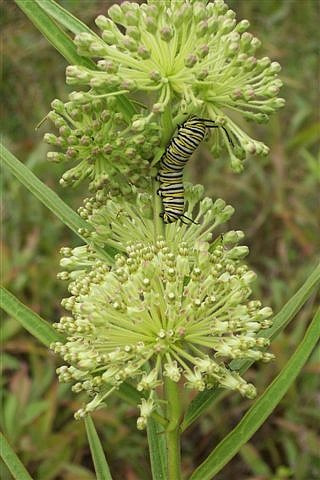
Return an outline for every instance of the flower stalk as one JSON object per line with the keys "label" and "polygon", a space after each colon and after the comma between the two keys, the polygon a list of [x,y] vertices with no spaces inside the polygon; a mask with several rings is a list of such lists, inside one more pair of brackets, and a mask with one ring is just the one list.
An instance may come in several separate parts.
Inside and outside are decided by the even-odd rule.
{"label": "flower stalk", "polygon": [[165,388],[165,397],[167,404],[167,408],[166,415],[169,423],[166,429],[167,454],[168,464],[168,478],[175,480],[181,480],[181,454],[180,435],[181,437],[180,426],[183,412],[181,402],[181,396],[178,384],[167,377],[165,381],[164,390]]}

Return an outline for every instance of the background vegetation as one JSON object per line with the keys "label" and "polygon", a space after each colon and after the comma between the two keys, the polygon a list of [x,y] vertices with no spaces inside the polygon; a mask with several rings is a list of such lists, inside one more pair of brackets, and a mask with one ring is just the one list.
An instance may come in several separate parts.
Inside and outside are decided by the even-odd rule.
{"label": "background vegetation", "polygon": [[[319,135],[318,87],[319,3],[315,0],[229,0],[228,5],[237,12],[239,18],[247,18],[252,25],[251,31],[263,41],[263,54],[282,63],[283,94],[287,101],[286,107],[267,125],[247,124],[246,128],[271,147],[270,156],[249,162],[243,175],[231,173],[226,159],[215,161],[203,148],[188,166],[187,174],[190,180],[204,184],[208,195],[223,198],[237,209],[229,227],[244,230],[251,253],[249,259],[258,276],[257,292],[276,312],[297,289],[315,265],[319,252],[319,191],[320,169],[317,154]],[[34,478],[40,480],[90,480],[95,478],[82,422],[74,422],[73,411],[78,408],[79,395],[72,395],[68,386],[58,385],[55,373],[56,359],[11,318],[6,318],[2,330],[2,401],[1,426],[11,444]],[[65,60],[53,49],[11,0],[1,5],[2,31],[4,36],[2,105],[4,122],[1,128],[5,145],[70,205],[77,209],[87,192],[64,190],[59,186],[60,166],[46,163],[46,147],[41,138],[50,127],[47,123],[35,131],[35,127],[47,113],[54,98],[66,99],[69,89],[64,82]],[[4,230],[2,253],[2,281],[18,298],[47,319],[55,322],[61,314],[60,300],[64,295],[64,284],[55,278],[59,268],[59,248],[64,245],[76,245],[77,239],[16,180],[5,170],[2,177],[2,211]],[[226,480],[234,476],[240,480],[274,480],[278,479],[315,480],[320,477],[320,438],[315,428],[320,418],[319,387],[320,359],[318,350],[314,354],[293,387],[269,419],[253,438],[216,478]],[[94,414],[115,480],[150,479],[145,434],[135,430],[136,411],[115,399],[109,402],[109,408]],[[191,471],[239,420],[251,403],[232,393],[214,407],[186,432],[183,447],[185,472]],[[301,339],[317,301],[315,295],[296,318],[292,326],[273,343],[272,349],[276,356],[275,363],[253,367],[247,375],[261,391],[269,384]],[[104,0],[67,0],[58,2],[93,28],[96,15],[106,12],[111,2]],[[0,476],[3,480],[12,478],[2,464]]]}

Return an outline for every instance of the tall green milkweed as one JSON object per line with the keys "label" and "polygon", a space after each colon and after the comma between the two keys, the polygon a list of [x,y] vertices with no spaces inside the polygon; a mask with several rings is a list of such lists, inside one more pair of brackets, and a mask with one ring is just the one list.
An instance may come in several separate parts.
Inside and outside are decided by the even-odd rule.
{"label": "tall green milkweed", "polygon": [[[194,151],[205,137],[208,128],[220,128],[214,121],[197,117],[198,116],[192,116],[182,124],[178,126],[178,135],[172,138],[160,160],[160,168],[156,178],[161,183],[157,193],[162,198],[163,210],[160,214],[160,216],[166,224],[173,223],[179,219],[184,223],[184,219],[194,222],[184,215],[184,199],[183,170],[185,165]],[[222,127],[225,130],[229,141],[232,143],[227,131]]]}

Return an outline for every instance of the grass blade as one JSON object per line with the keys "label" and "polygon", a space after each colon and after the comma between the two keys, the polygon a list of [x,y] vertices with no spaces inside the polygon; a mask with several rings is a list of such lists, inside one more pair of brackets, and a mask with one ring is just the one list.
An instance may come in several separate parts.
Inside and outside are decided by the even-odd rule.
{"label": "grass blade", "polygon": [[90,60],[77,54],[76,48],[71,38],[54,22],[38,4],[36,1],[16,0],[15,1],[20,8],[38,29],[69,63],[85,66],[89,68],[95,68],[95,64]]}
{"label": "grass blade", "polygon": [[162,426],[151,417],[150,417],[147,423],[147,431],[149,450],[151,467],[153,480],[167,480],[166,454],[166,443],[165,439],[164,430]]}
{"label": "grass blade", "polygon": [[[302,286],[284,306],[274,318],[272,327],[264,332],[260,332],[259,335],[267,337],[271,339],[275,338],[288,324],[295,316],[309,298],[315,289],[320,283],[320,265],[319,263]],[[193,399],[185,415],[184,421],[181,426],[182,431],[189,427],[213,402],[227,392],[222,389],[217,389],[213,391],[208,390],[200,393]],[[230,363],[230,367],[233,369],[239,369],[241,374],[245,372],[253,362],[243,360],[243,361],[236,360]]]}
{"label": "grass blade", "polygon": [[82,32],[86,32],[96,36],[96,37],[100,39],[98,35],[85,24],[67,10],[53,0],[35,0],[39,7],[60,24],[66,28],[71,32],[76,35]]}
{"label": "grass blade", "polygon": [[50,323],[47,322],[17,299],[14,295],[3,287],[0,287],[0,307],[19,322],[23,327],[43,344],[47,346],[56,341],[63,341],[64,337],[55,330]]}
{"label": "grass blade", "polygon": [[230,460],[252,436],[264,422],[281,400],[288,390],[298,375],[319,340],[320,334],[320,308],[313,319],[302,341],[285,366],[276,378],[250,409],[235,428],[223,439],[207,458],[191,475],[190,480],[211,480]]}
{"label": "grass blade", "polygon": [[89,415],[85,417],[85,425],[91,453],[94,465],[97,480],[112,480],[111,474],[109,468],[101,443],[95,428],[92,418]]}
{"label": "grass blade", "polygon": [[33,480],[32,478],[20,460],[11,447],[2,433],[0,431],[0,449],[1,457],[4,462],[7,466],[15,480]]}
{"label": "grass blade", "polygon": [[[21,162],[2,145],[0,146],[0,155],[6,166],[27,189],[32,193],[48,208],[66,225],[80,237],[85,243],[89,243],[88,239],[80,235],[78,230],[81,228],[91,229],[90,225],[85,221],[73,210],[53,191],[37,178],[38,177]],[[95,250],[109,262],[113,262],[112,256],[112,252],[108,253],[98,246],[94,246]]]}

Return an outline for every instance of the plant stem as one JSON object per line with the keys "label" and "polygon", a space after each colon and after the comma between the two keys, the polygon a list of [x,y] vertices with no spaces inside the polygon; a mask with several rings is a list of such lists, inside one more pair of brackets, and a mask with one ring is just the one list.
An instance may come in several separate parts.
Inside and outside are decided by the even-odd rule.
{"label": "plant stem", "polygon": [[175,128],[173,124],[173,122],[170,103],[169,103],[165,109],[162,116],[162,134],[161,145],[166,146],[171,138]]}
{"label": "plant stem", "polygon": [[182,412],[182,408],[180,400],[178,384],[167,377],[165,378],[165,395],[167,403],[167,417],[169,424],[166,430],[167,455],[168,473],[168,480],[181,480],[181,464],[180,441],[180,424]]}
{"label": "plant stem", "polygon": [[162,205],[160,197],[157,195],[157,191],[159,187],[159,183],[155,180],[153,180],[153,203],[154,219],[155,241],[156,241],[159,236],[163,236],[164,234],[164,226],[163,221],[160,217],[160,213],[162,209]]}

